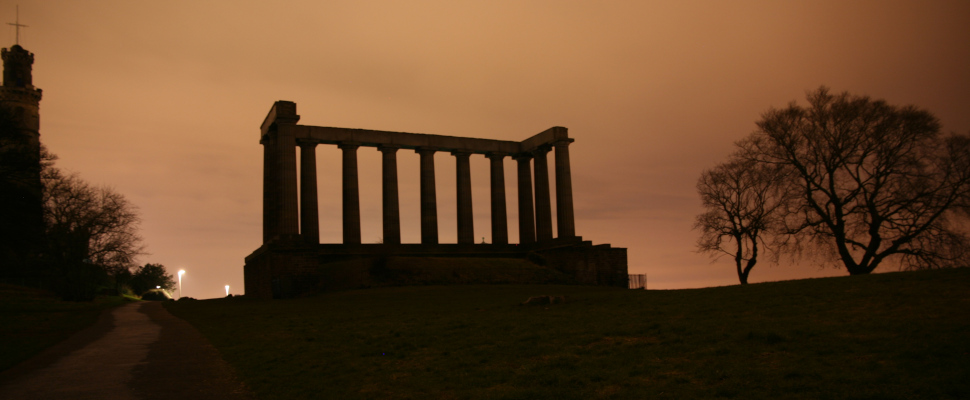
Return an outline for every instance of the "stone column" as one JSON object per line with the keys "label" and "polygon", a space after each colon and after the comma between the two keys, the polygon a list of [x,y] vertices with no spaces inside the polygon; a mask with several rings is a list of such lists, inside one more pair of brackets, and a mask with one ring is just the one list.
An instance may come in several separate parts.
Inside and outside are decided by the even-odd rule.
{"label": "stone column", "polygon": [[396,153],[399,147],[393,146],[382,146],[377,149],[382,153],[383,220],[383,243],[388,244],[401,244],[399,204]]}
{"label": "stone column", "polygon": [[278,234],[279,222],[279,217],[278,210],[280,206],[279,186],[276,178],[279,173],[280,166],[277,159],[276,138],[270,135],[264,135],[260,141],[264,148],[263,201],[263,243],[267,243]]}
{"label": "stone column", "polygon": [[533,151],[534,163],[536,228],[537,242],[547,241],[552,239],[551,210],[551,204],[548,173],[547,152],[551,149],[546,146],[542,146]]}
{"label": "stone column", "polygon": [[263,219],[264,243],[272,240],[277,237],[297,238],[300,232],[299,219],[299,196],[297,180],[295,127],[300,118],[296,113],[296,104],[288,101],[276,101],[260,128],[260,143],[264,145],[264,208]]}
{"label": "stone column", "polygon": [[527,154],[520,154],[513,157],[517,162],[518,198],[519,230],[520,244],[528,244],[535,243],[536,239],[535,232],[535,224],[533,206],[532,184],[530,164],[531,155]]}
{"label": "stone column", "polygon": [[415,149],[420,156],[420,176],[421,244],[439,244],[436,199],[435,175],[434,158],[435,149],[424,148]]}
{"label": "stone column", "polygon": [[457,196],[457,212],[458,244],[474,244],[473,214],[470,170],[470,153],[464,152],[454,152],[452,153],[456,158]]}
{"label": "stone column", "polygon": [[306,242],[312,244],[319,244],[319,227],[318,204],[317,183],[315,153],[316,143],[301,143],[300,174],[301,172],[300,187],[300,213],[301,235]]}
{"label": "stone column", "polygon": [[279,235],[299,235],[299,211],[298,204],[299,200],[296,165],[296,146],[295,135],[290,129],[296,125],[288,124],[283,124],[278,121],[277,134],[277,150],[280,169],[278,176],[281,196],[279,230]]}
{"label": "stone column", "polygon": [[357,158],[357,150],[359,145],[355,143],[343,143],[337,146],[342,150],[342,159],[343,163],[342,168],[343,226],[343,244],[361,244],[360,208]]}
{"label": "stone column", "polygon": [[571,174],[568,147],[570,143],[574,141],[573,139],[567,139],[554,142],[555,152],[555,169],[557,213],[557,232],[559,238],[564,238],[575,237],[575,229],[572,192],[571,183]]}
{"label": "stone column", "polygon": [[504,160],[505,154],[495,153],[490,153],[486,156],[490,161],[491,204],[492,244],[508,244],[508,233],[504,173]]}

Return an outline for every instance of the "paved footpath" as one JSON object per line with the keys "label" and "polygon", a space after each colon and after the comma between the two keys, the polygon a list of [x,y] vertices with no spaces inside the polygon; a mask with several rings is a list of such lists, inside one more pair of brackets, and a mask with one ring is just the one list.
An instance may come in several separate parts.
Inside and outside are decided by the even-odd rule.
{"label": "paved footpath", "polygon": [[160,302],[139,302],[124,305],[103,314],[97,323],[35,357],[0,374],[0,399],[167,399],[255,399],[254,395],[235,377],[231,369],[203,336],[188,323],[167,313]]}

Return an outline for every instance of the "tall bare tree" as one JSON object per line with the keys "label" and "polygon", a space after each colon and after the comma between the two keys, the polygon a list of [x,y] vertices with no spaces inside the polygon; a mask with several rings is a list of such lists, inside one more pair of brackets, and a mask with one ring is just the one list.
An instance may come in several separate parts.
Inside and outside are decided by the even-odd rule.
{"label": "tall bare tree", "polygon": [[48,247],[48,256],[67,266],[81,262],[98,266],[111,274],[134,265],[134,258],[142,252],[141,240],[137,231],[139,219],[134,206],[118,193],[107,187],[93,187],[82,180],[76,175],[64,175],[54,168],[47,168],[44,172],[44,200]]}
{"label": "tall bare tree", "polygon": [[953,265],[965,259],[967,251],[966,219],[956,213],[967,206],[970,193],[970,136],[956,134],[942,135],[938,120],[930,113],[912,106],[899,107],[866,97],[832,93],[824,86],[808,94],[808,107],[792,103],[781,109],[769,109],[757,124],[759,129],[740,145],[739,155],[759,164],[777,166],[788,170],[794,180],[798,202],[785,217],[787,231],[827,250],[853,275],[869,273],[891,257],[904,268],[933,268]]}
{"label": "tall bare tree", "polygon": [[736,159],[704,172],[697,183],[697,188],[706,211],[697,217],[694,227],[702,232],[698,244],[699,250],[717,255],[729,255],[734,259],[739,280],[742,285],[747,284],[749,273],[758,261],[759,252],[769,247],[769,241],[781,227],[783,213],[779,212],[787,200],[785,188],[785,170],[774,166],[762,164],[749,159]]}

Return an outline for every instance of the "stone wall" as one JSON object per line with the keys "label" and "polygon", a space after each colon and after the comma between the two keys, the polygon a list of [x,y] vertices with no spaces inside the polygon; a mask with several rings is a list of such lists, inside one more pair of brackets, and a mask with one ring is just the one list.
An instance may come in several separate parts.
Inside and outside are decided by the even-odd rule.
{"label": "stone wall", "polygon": [[589,242],[582,242],[582,244],[537,251],[535,252],[551,266],[574,278],[576,283],[588,285],[599,285],[625,287],[627,283],[627,252],[625,248],[612,248],[609,244],[593,245]]}
{"label": "stone wall", "polygon": [[298,238],[280,238],[265,244],[247,257],[244,268],[245,294],[260,298],[282,298],[293,297],[299,294],[318,291],[319,279],[317,252],[314,246],[308,246]]}
{"label": "stone wall", "polygon": [[483,245],[381,245],[373,244],[354,246],[308,245],[292,237],[290,241],[277,240],[267,244],[246,258],[245,273],[246,294],[259,298],[292,298],[319,292],[383,286],[441,284],[576,284],[627,287],[627,267],[626,248],[613,248],[609,245],[594,245],[585,241],[563,241],[552,247],[526,246],[515,252],[516,245],[496,246],[504,251],[498,252]]}

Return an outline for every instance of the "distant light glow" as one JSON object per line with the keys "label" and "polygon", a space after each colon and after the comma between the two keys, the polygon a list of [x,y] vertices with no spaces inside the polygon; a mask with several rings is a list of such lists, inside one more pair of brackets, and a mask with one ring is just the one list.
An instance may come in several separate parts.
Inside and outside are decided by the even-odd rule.
{"label": "distant light glow", "polygon": [[226,296],[230,295],[229,294],[230,287],[229,285],[225,285]]}
{"label": "distant light glow", "polygon": [[185,273],[185,270],[179,270],[178,273],[179,294],[179,296],[177,297],[181,298],[182,292],[182,277]]}

